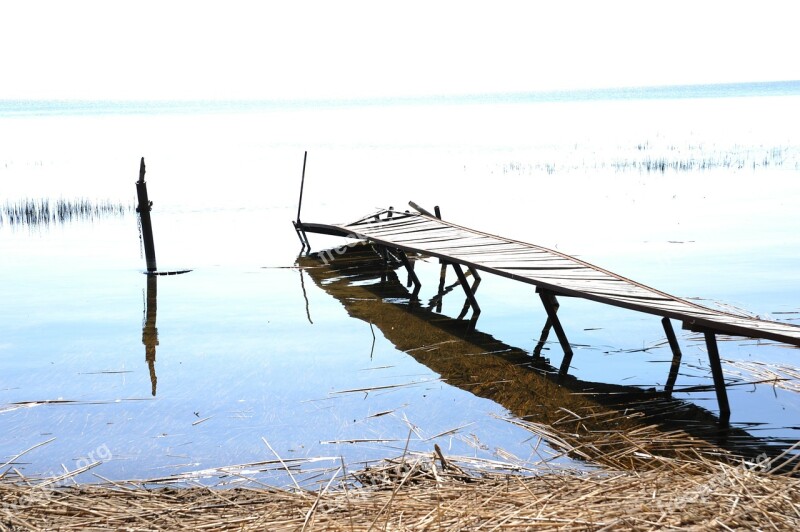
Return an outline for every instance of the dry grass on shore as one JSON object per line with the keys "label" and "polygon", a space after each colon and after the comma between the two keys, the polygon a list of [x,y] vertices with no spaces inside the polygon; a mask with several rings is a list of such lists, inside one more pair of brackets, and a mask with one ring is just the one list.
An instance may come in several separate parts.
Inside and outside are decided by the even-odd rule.
{"label": "dry grass on shore", "polygon": [[369,530],[580,529],[593,530],[630,529],[761,529],[796,530],[800,525],[800,480],[796,476],[769,474],[757,463],[728,464],[702,459],[688,461],[673,459],[660,460],[662,466],[642,471],[605,470],[585,471],[554,471],[534,476],[515,474],[480,474],[469,462],[432,455],[408,457],[332,479],[315,490],[287,490],[263,487],[229,489],[152,487],[130,484],[83,485],[45,490],[23,482],[0,482],[0,530],[88,530],[111,529],[140,530],[186,529],[207,530]]}

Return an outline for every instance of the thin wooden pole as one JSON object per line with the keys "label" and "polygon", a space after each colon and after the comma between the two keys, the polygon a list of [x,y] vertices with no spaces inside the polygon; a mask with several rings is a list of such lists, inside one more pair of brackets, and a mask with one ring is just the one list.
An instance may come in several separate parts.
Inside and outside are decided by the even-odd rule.
{"label": "thin wooden pole", "polygon": [[298,205],[297,218],[297,223],[300,223],[300,217],[302,204],[304,184],[304,180],[306,167],[307,155],[307,151],[305,151],[304,154],[303,167],[302,172],[300,192]]}
{"label": "thin wooden pole", "polygon": [[136,183],[138,202],[137,212],[139,212],[142,229],[142,235],[148,273],[153,273],[157,271],[152,225],[150,214],[152,203],[148,197],[146,183],[144,179],[145,173],[145,164],[144,157],[142,157],[140,163],[139,179]]}

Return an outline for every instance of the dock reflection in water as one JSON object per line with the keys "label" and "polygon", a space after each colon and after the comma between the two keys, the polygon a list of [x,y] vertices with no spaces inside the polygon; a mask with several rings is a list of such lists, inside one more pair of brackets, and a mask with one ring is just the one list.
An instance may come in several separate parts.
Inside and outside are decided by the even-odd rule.
{"label": "dock reflection in water", "polygon": [[[751,458],[763,453],[776,457],[794,442],[756,437],[738,427],[728,427],[711,412],[688,401],[673,398],[667,393],[635,387],[580,380],[570,375],[559,377],[559,370],[545,358],[506,344],[475,328],[475,320],[454,319],[436,312],[442,292],[425,306],[409,292],[392,268],[388,268],[379,255],[367,245],[354,245],[330,262],[320,260],[316,254],[300,256],[298,262],[318,286],[342,303],[349,315],[375,325],[394,346],[441,375],[447,383],[496,402],[509,410],[517,422],[551,442],[561,439],[567,448],[578,449],[577,457],[621,467],[658,466],[653,456],[685,457],[689,459],[698,452],[714,457],[737,455]],[[628,434],[646,435],[636,439],[637,444],[646,441],[646,445],[633,452]]]}

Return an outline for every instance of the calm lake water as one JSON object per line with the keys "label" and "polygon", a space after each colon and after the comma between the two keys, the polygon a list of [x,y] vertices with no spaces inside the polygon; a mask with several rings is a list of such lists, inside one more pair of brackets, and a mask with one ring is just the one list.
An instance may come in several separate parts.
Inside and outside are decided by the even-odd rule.
{"label": "calm lake water", "polygon": [[[101,461],[77,480],[162,478],[195,472],[203,482],[234,481],[241,475],[283,485],[291,483],[275,456],[298,468],[297,480],[314,481],[318,472],[413,451],[432,452],[435,443],[446,453],[528,466],[552,459],[552,466],[591,467],[562,455],[512,420],[560,408],[554,397],[516,398],[512,390],[464,384],[462,372],[481,372],[480,366],[449,366],[419,353],[456,342],[452,360],[496,344],[498,352],[532,353],[546,317],[534,289],[485,275],[478,296],[483,311],[476,329],[485,336],[463,340],[453,328],[429,329],[438,312],[403,314],[405,275],[388,288],[377,276],[327,268],[299,255],[299,243],[290,222],[295,218],[304,150],[309,150],[302,220],[346,223],[382,207],[405,208],[410,199],[430,209],[439,204],[446,220],[557,249],[676,295],[729,304],[763,316],[800,324],[800,95],[797,83],[780,92],[657,94],[658,98],[618,97],[390,102],[301,105],[198,104],[191,107],[96,104],[80,108],[5,102],[0,115],[0,207],[29,198],[108,200],[133,206],[140,156],[145,156],[159,270],[192,269],[190,273],[147,281],[135,212],[43,226],[0,224],[0,464],[38,443],[48,442],[13,462],[25,476],[55,475]],[[658,318],[568,299],[559,311],[576,350],[571,373],[579,382],[662,389],[671,359]],[[726,363],[733,428],[753,448],[782,448],[800,440],[800,395]],[[684,390],[711,383],[704,343],[695,334],[678,331],[685,358],[674,399],[696,419],[713,424],[717,406],[713,390]],[[735,339],[719,343],[723,360],[797,367],[798,350],[765,342]],[[419,261],[423,303],[436,295],[440,267],[433,261]],[[457,318],[465,299],[455,290],[444,298],[440,315]],[[310,234],[315,251],[342,244],[339,240]],[[556,368],[562,356],[557,345],[547,345],[544,354]],[[233,472],[217,467],[251,464]]]}

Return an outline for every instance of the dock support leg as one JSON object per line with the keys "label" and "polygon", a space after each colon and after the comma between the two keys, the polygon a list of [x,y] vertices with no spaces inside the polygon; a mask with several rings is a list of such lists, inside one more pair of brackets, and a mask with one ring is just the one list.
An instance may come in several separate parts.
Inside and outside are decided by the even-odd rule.
{"label": "dock support leg", "polygon": [[730,411],[725,384],[715,333],[711,331],[705,331],[704,334],[716,393],[720,411],[720,419],[723,424],[727,424],[730,417]]}
{"label": "dock support leg", "polygon": [[[536,346],[533,351],[533,356],[537,358],[541,357],[541,352],[543,348],[546,343],[553,325],[549,317],[548,317],[542,330],[541,334]],[[558,302],[554,299],[554,309],[557,313],[559,306]]]}
{"label": "dock support leg", "polygon": [[546,291],[539,291],[542,302],[548,316],[548,320],[551,324],[556,333],[558,339],[562,348],[564,355],[559,371],[559,377],[564,377],[568,372],[571,361],[573,356],[573,352],[559,319],[557,313],[558,304],[554,294]]}
{"label": "dock support leg", "polygon": [[[442,298],[444,294],[445,281],[446,279],[447,262],[439,258],[440,268],[440,279],[439,283],[438,292],[439,298],[436,305],[436,312],[441,312],[442,308]],[[437,204],[434,208],[435,216],[439,219],[441,219],[441,212],[440,208]]]}
{"label": "dock support leg", "polygon": [[440,259],[440,275],[437,298],[436,304],[435,311],[440,313],[442,310],[442,301],[445,291],[445,283],[446,279],[447,263]]}
{"label": "dock support leg", "polygon": [[[481,281],[481,278],[476,270],[472,267],[468,267],[471,275],[475,279],[470,288],[474,298],[476,292]],[[467,312],[469,309],[471,304],[469,298],[465,302],[461,312],[457,318],[457,319],[461,319],[465,317]],[[466,278],[466,274],[464,277]]]}
{"label": "dock support leg", "polygon": [[[430,299],[429,307],[435,311],[440,313],[442,309],[442,305],[443,297],[456,287],[461,285],[461,282],[458,280],[451,285],[445,286],[446,273],[449,262],[442,262],[439,285],[437,295]],[[466,299],[463,308],[457,319],[462,319],[466,314],[470,308],[470,300]],[[478,286],[479,281],[477,281],[472,284],[471,289],[474,296]]]}
{"label": "dock support leg", "polygon": [[478,315],[481,311],[476,299],[472,288],[469,284],[459,264],[452,263],[453,268],[462,287],[466,295],[468,303],[472,307],[474,315]]}
{"label": "dock support leg", "polygon": [[389,258],[388,251],[383,245],[374,244],[372,247],[381,259],[383,266],[381,270],[381,283],[385,283],[387,280],[387,275],[389,268]]}
{"label": "dock support leg", "polygon": [[301,243],[301,251],[310,251],[311,247],[307,237],[306,233],[301,227],[298,223],[293,221],[294,226],[299,239]]}
{"label": "dock support leg", "polygon": [[408,273],[409,277],[409,282],[413,283],[415,288],[412,294],[412,299],[416,299],[421,288],[421,283],[419,279],[414,270],[414,266],[408,258],[403,250],[397,249],[396,252],[397,256],[406,269]]}
{"label": "dock support leg", "polygon": [[479,274],[477,270],[470,266],[468,268],[470,272],[474,279],[474,281],[471,288],[473,293],[476,293],[479,285],[480,285],[482,279]]}
{"label": "dock support leg", "polygon": [[670,369],[667,381],[664,390],[667,395],[671,395],[677,378],[680,366],[682,355],[675,333],[669,318],[665,317],[662,320],[662,324],[673,355]]}

